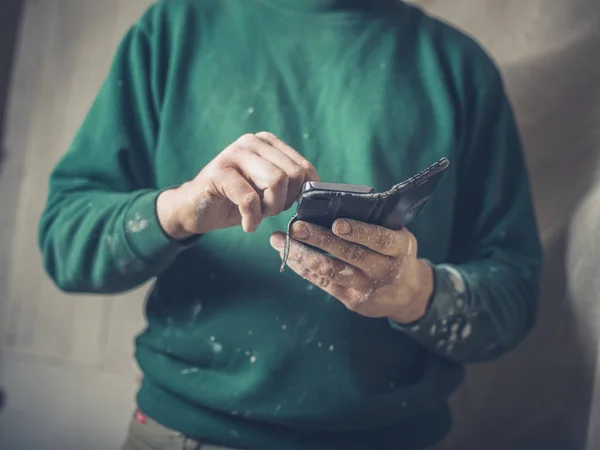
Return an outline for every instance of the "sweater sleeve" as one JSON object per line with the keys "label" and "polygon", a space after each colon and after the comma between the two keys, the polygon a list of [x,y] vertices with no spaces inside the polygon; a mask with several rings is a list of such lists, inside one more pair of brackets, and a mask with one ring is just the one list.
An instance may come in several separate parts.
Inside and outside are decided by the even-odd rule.
{"label": "sweater sleeve", "polygon": [[154,185],[153,156],[159,125],[159,105],[158,57],[154,54],[150,34],[138,22],[128,33],[121,42],[109,73],[70,148],[57,164],[50,176],[48,199],[39,224],[39,242],[46,271],[59,288],[68,292],[93,293],[116,293],[131,289],[147,281],[169,266],[178,254],[194,241],[182,243],[170,239],[163,231],[157,219],[155,205],[159,192]]}
{"label": "sweater sleeve", "polygon": [[458,168],[459,185],[456,200],[456,215],[449,261],[433,266],[435,283],[434,293],[425,316],[416,323],[404,326],[392,322],[393,327],[411,336],[431,351],[460,363],[478,362],[495,358],[512,348],[524,338],[535,322],[538,306],[538,285],[542,259],[542,253],[521,142],[512,109],[506,95],[500,74],[496,71],[481,93],[477,93],[468,106],[464,152]]}

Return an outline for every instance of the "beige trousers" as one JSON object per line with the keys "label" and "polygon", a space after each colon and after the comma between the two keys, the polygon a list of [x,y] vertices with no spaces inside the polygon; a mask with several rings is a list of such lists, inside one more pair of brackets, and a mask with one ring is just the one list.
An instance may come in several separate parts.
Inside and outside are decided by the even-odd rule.
{"label": "beige trousers", "polygon": [[187,437],[176,431],[165,427],[138,411],[134,415],[131,421],[127,438],[122,450],[240,450],[203,443]]}

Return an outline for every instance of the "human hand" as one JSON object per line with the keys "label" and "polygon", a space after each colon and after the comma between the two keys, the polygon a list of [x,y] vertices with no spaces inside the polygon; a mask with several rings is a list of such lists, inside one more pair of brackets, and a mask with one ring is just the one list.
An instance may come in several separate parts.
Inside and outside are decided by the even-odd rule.
{"label": "human hand", "polygon": [[271,133],[261,132],[256,134],[248,134],[241,137],[224,150],[214,159],[192,180],[174,189],[165,191],[158,196],[157,203],[157,214],[161,225],[167,234],[177,240],[218,229],[241,225],[246,232],[255,231],[262,219],[267,216],[274,216],[291,207],[299,194],[305,181],[319,181],[315,168],[301,155]]}
{"label": "human hand", "polygon": [[[402,324],[411,323],[424,315],[433,291],[433,275],[431,267],[425,262],[417,258],[417,240],[407,229],[397,231],[348,219],[341,219],[334,223],[331,230],[310,223],[298,221],[292,226],[290,247],[287,265],[298,274],[343,303],[348,309],[368,317],[386,317]],[[285,236],[282,232],[271,235],[271,245],[283,256]],[[306,244],[322,249],[330,255],[320,253]]]}

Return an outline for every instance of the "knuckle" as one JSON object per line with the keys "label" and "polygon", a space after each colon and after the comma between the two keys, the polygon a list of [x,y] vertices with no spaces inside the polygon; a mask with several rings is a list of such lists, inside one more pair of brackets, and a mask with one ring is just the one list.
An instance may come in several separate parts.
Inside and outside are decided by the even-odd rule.
{"label": "knuckle", "polygon": [[258,206],[260,203],[260,199],[257,193],[255,192],[249,192],[243,196],[240,206],[245,210],[251,210]]}
{"label": "knuckle", "polygon": [[270,142],[277,140],[277,138],[273,133],[266,131],[257,132],[255,136],[264,140],[266,140]]}
{"label": "knuckle", "polygon": [[243,135],[235,142],[235,145],[232,145],[231,148],[233,150],[239,150],[251,147],[256,143],[257,139],[256,135],[255,135],[251,133],[247,133]]}
{"label": "knuckle", "polygon": [[321,262],[320,265],[318,273],[322,276],[325,277],[329,278],[333,278],[336,273],[335,266],[331,263],[325,263]]}
{"label": "knuckle", "polygon": [[286,188],[289,182],[289,179],[287,174],[281,170],[275,170],[271,177],[270,184],[272,187],[277,188]]}
{"label": "knuckle", "polygon": [[305,172],[299,167],[292,170],[288,173],[288,176],[290,180],[298,181],[302,181],[305,177]]}
{"label": "knuckle", "polygon": [[325,288],[329,286],[331,281],[330,278],[322,276],[317,279],[317,283],[320,287]]}
{"label": "knuckle", "polygon": [[364,253],[360,247],[356,245],[347,245],[342,248],[342,254],[345,260],[352,262],[359,261],[363,257]]}
{"label": "knuckle", "polygon": [[304,172],[307,173],[316,173],[316,169],[314,166],[314,165],[307,161],[304,161],[301,166]]}
{"label": "knuckle", "polygon": [[390,247],[392,243],[393,239],[391,233],[386,231],[382,231],[376,235],[375,244],[378,249],[386,249]]}
{"label": "knuckle", "polygon": [[300,276],[304,279],[310,281],[310,276],[311,274],[309,270],[305,268],[300,268],[298,271]]}
{"label": "knuckle", "polygon": [[315,273],[320,276],[324,276],[324,272],[323,263],[320,259],[313,257],[309,259],[308,264],[311,270]]}

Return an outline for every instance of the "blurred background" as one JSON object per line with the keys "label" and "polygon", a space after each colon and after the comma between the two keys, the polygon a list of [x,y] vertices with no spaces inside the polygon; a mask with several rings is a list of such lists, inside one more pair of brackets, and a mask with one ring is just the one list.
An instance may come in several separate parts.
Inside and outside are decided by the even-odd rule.
{"label": "blurred background", "polygon": [[[132,359],[132,337],[143,325],[144,288],[118,297],[64,295],[58,292],[44,274],[36,242],[37,222],[45,201],[47,177],[53,165],[68,146],[106,74],[114,52],[124,32],[152,1],[148,0],[0,0],[0,91],[1,149],[5,156],[0,175],[0,385],[6,394],[6,404],[0,415],[0,450],[109,450],[120,448],[132,410],[138,372]],[[466,383],[453,400],[456,422],[453,434],[435,450],[600,450],[600,369],[597,365],[600,330],[600,118],[600,5],[597,0],[422,0],[413,2],[478,38],[501,66],[523,135],[547,260],[543,280],[541,317],[534,333],[515,351],[496,362],[470,367]]]}

